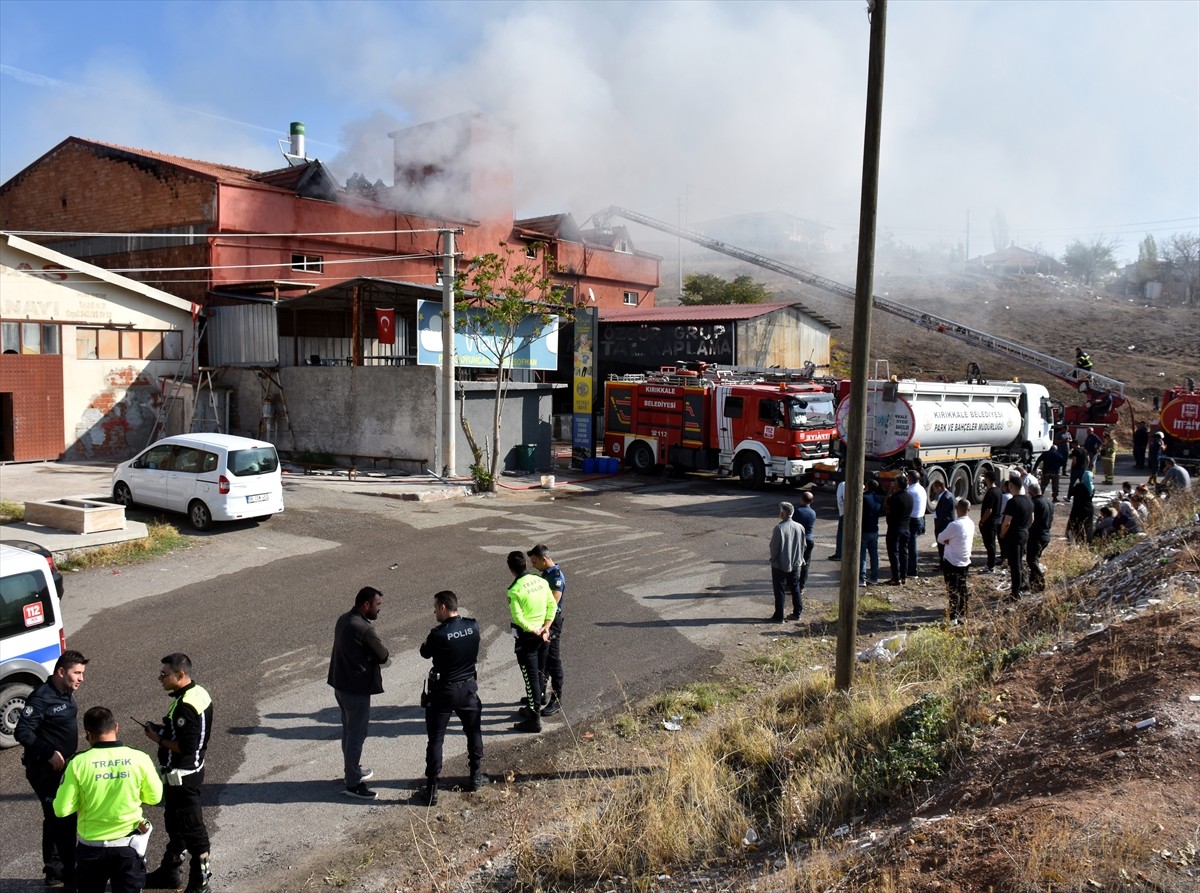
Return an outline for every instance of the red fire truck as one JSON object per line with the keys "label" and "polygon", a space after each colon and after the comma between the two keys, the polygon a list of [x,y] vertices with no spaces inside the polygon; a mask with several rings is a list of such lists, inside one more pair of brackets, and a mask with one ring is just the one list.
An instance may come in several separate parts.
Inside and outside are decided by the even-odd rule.
{"label": "red fire truck", "polygon": [[837,437],[832,394],[822,386],[781,372],[775,382],[769,373],[741,373],[729,370],[684,372],[668,366],[654,374],[618,376],[605,383],[605,452],[623,461],[636,472],[645,474],[668,465],[680,470],[704,470],[736,475],[746,485],[757,486],[767,479],[799,483],[806,479],[814,462],[830,458],[832,441]]}
{"label": "red fire truck", "polygon": [[1167,389],[1162,396],[1158,427],[1165,435],[1164,455],[1175,459],[1179,464],[1195,469],[1200,467],[1200,393],[1193,378],[1188,378],[1185,385]]}

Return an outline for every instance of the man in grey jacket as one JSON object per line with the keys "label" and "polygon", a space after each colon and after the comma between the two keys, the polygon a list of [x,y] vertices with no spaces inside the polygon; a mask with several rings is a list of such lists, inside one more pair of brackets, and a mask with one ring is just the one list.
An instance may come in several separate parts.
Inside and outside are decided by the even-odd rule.
{"label": "man in grey jacket", "polygon": [[333,689],[341,713],[343,754],[346,796],[373,801],[378,795],[364,784],[373,774],[372,770],[363,768],[360,763],[363,746],[367,737],[371,695],[383,693],[381,667],[388,661],[389,653],[372,625],[381,611],[382,593],[371,587],[364,587],[357,594],[353,608],[339,617],[336,623],[332,653],[327,682]]}
{"label": "man in grey jacket", "polygon": [[799,584],[799,572],[804,563],[803,557],[805,534],[805,528],[793,519],[794,507],[790,502],[780,502],[779,507],[780,522],[773,529],[770,544],[770,560],[774,598],[774,612],[768,622],[782,623],[784,619],[785,588],[790,592],[793,610],[789,620],[799,620],[802,609],[802,601]]}

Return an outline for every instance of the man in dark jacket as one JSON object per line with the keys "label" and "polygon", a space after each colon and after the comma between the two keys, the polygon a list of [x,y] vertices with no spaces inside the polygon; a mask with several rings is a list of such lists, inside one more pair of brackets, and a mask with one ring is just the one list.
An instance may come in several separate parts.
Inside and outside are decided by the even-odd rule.
{"label": "man in dark jacket", "polygon": [[930,485],[930,502],[933,510],[934,520],[935,541],[938,549],[940,567],[944,559],[945,544],[938,540],[939,535],[943,532],[956,517],[956,511],[955,500],[946,487],[946,483],[939,478]]}
{"label": "man in dark jacket", "polygon": [[28,780],[42,807],[42,853],[46,885],[62,880],[68,888],[75,885],[76,818],[74,814],[59,819],[54,813],[53,803],[67,763],[76,753],[78,745],[77,705],[74,694],[82,683],[88,660],[79,651],[65,651],[58,659],[51,677],[31,692],[17,722],[14,736],[24,750],[22,758]]}
{"label": "man in dark jacket", "polygon": [[909,481],[907,475],[901,471],[892,482],[892,490],[885,500],[884,507],[886,522],[886,531],[885,538],[891,573],[888,585],[901,585],[907,580],[909,533],[909,524],[913,506],[913,499],[907,490]]}
{"label": "man in dark jacket", "polygon": [[389,653],[373,627],[382,607],[382,592],[371,587],[364,587],[357,594],[353,608],[337,619],[327,683],[334,688],[336,699],[341,713],[345,795],[372,801],[378,795],[363,783],[374,774],[361,766],[360,760],[368,729],[371,695],[383,693],[381,667],[388,662]]}
{"label": "man in dark jacket", "polygon": [[1136,469],[1144,469],[1146,464],[1146,455],[1151,435],[1146,422],[1139,422],[1132,436],[1132,451]]}
{"label": "man in dark jacket", "polygon": [[426,765],[426,785],[416,793],[415,802],[432,807],[437,804],[438,781],[442,767],[443,742],[451,714],[458,715],[467,739],[469,775],[467,790],[476,792],[490,781],[481,771],[483,744],[481,728],[481,703],[478,693],[476,664],[480,645],[480,628],[476,619],[459,617],[457,594],[445,589],[434,596],[435,615],[439,625],[432,630],[420,648],[421,657],[432,660],[425,711],[427,736]]}
{"label": "man in dark jacket", "polygon": [[1033,520],[1030,528],[1027,554],[1030,588],[1033,592],[1041,592],[1045,589],[1044,571],[1040,563],[1040,556],[1051,542],[1051,529],[1054,517],[1054,506],[1052,501],[1041,489],[1040,485],[1031,485],[1027,489],[1033,505]]}
{"label": "man in dark jacket", "polygon": [[1068,458],[1066,441],[1060,440],[1045,451],[1040,458],[1041,466],[1041,478],[1039,482],[1040,490],[1048,495],[1056,503],[1059,498],[1059,480],[1062,472],[1066,466]]}
{"label": "man in dark jacket", "polygon": [[982,471],[985,490],[981,503],[979,531],[985,548],[987,564],[982,573],[989,574],[993,572],[997,562],[997,537],[1001,521],[1000,512],[1000,494],[995,471],[989,466]]}
{"label": "man in dark jacket", "polygon": [[1008,484],[1011,495],[1004,508],[1000,531],[1000,538],[1009,567],[1011,579],[1011,599],[1017,599],[1022,589],[1027,589],[1023,575],[1030,528],[1032,524],[1034,507],[1022,484],[1022,475],[1016,471],[1009,474]]}

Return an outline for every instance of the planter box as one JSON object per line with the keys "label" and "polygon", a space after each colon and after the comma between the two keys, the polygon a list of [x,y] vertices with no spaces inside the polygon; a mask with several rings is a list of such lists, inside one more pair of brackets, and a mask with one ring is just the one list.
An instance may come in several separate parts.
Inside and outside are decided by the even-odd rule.
{"label": "planter box", "polygon": [[125,507],[117,504],[77,497],[54,500],[25,501],[25,522],[80,533],[90,533],[112,530],[123,530],[125,526]]}

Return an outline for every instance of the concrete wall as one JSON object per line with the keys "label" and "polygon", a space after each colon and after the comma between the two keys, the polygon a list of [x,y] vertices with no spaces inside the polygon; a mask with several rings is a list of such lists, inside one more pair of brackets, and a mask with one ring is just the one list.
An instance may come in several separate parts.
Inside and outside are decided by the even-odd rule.
{"label": "concrete wall", "polygon": [[[288,367],[270,372],[281,382],[291,425],[290,434],[282,410],[277,387],[262,372],[248,369],[224,371],[216,385],[233,389],[232,433],[271,439],[282,452],[329,454],[335,464],[397,469],[416,473],[428,468],[440,473],[445,464],[440,454],[441,418],[439,412],[440,370],[433,367],[403,366],[399,367]],[[511,383],[501,421],[501,469],[517,468],[517,444],[536,444],[536,465],[541,470],[551,466],[551,385]],[[467,418],[479,441],[490,440],[494,384],[483,382],[464,382]],[[472,460],[469,445],[456,420],[456,473],[466,476]],[[274,429],[263,421],[263,394],[267,393],[275,409]]]}

